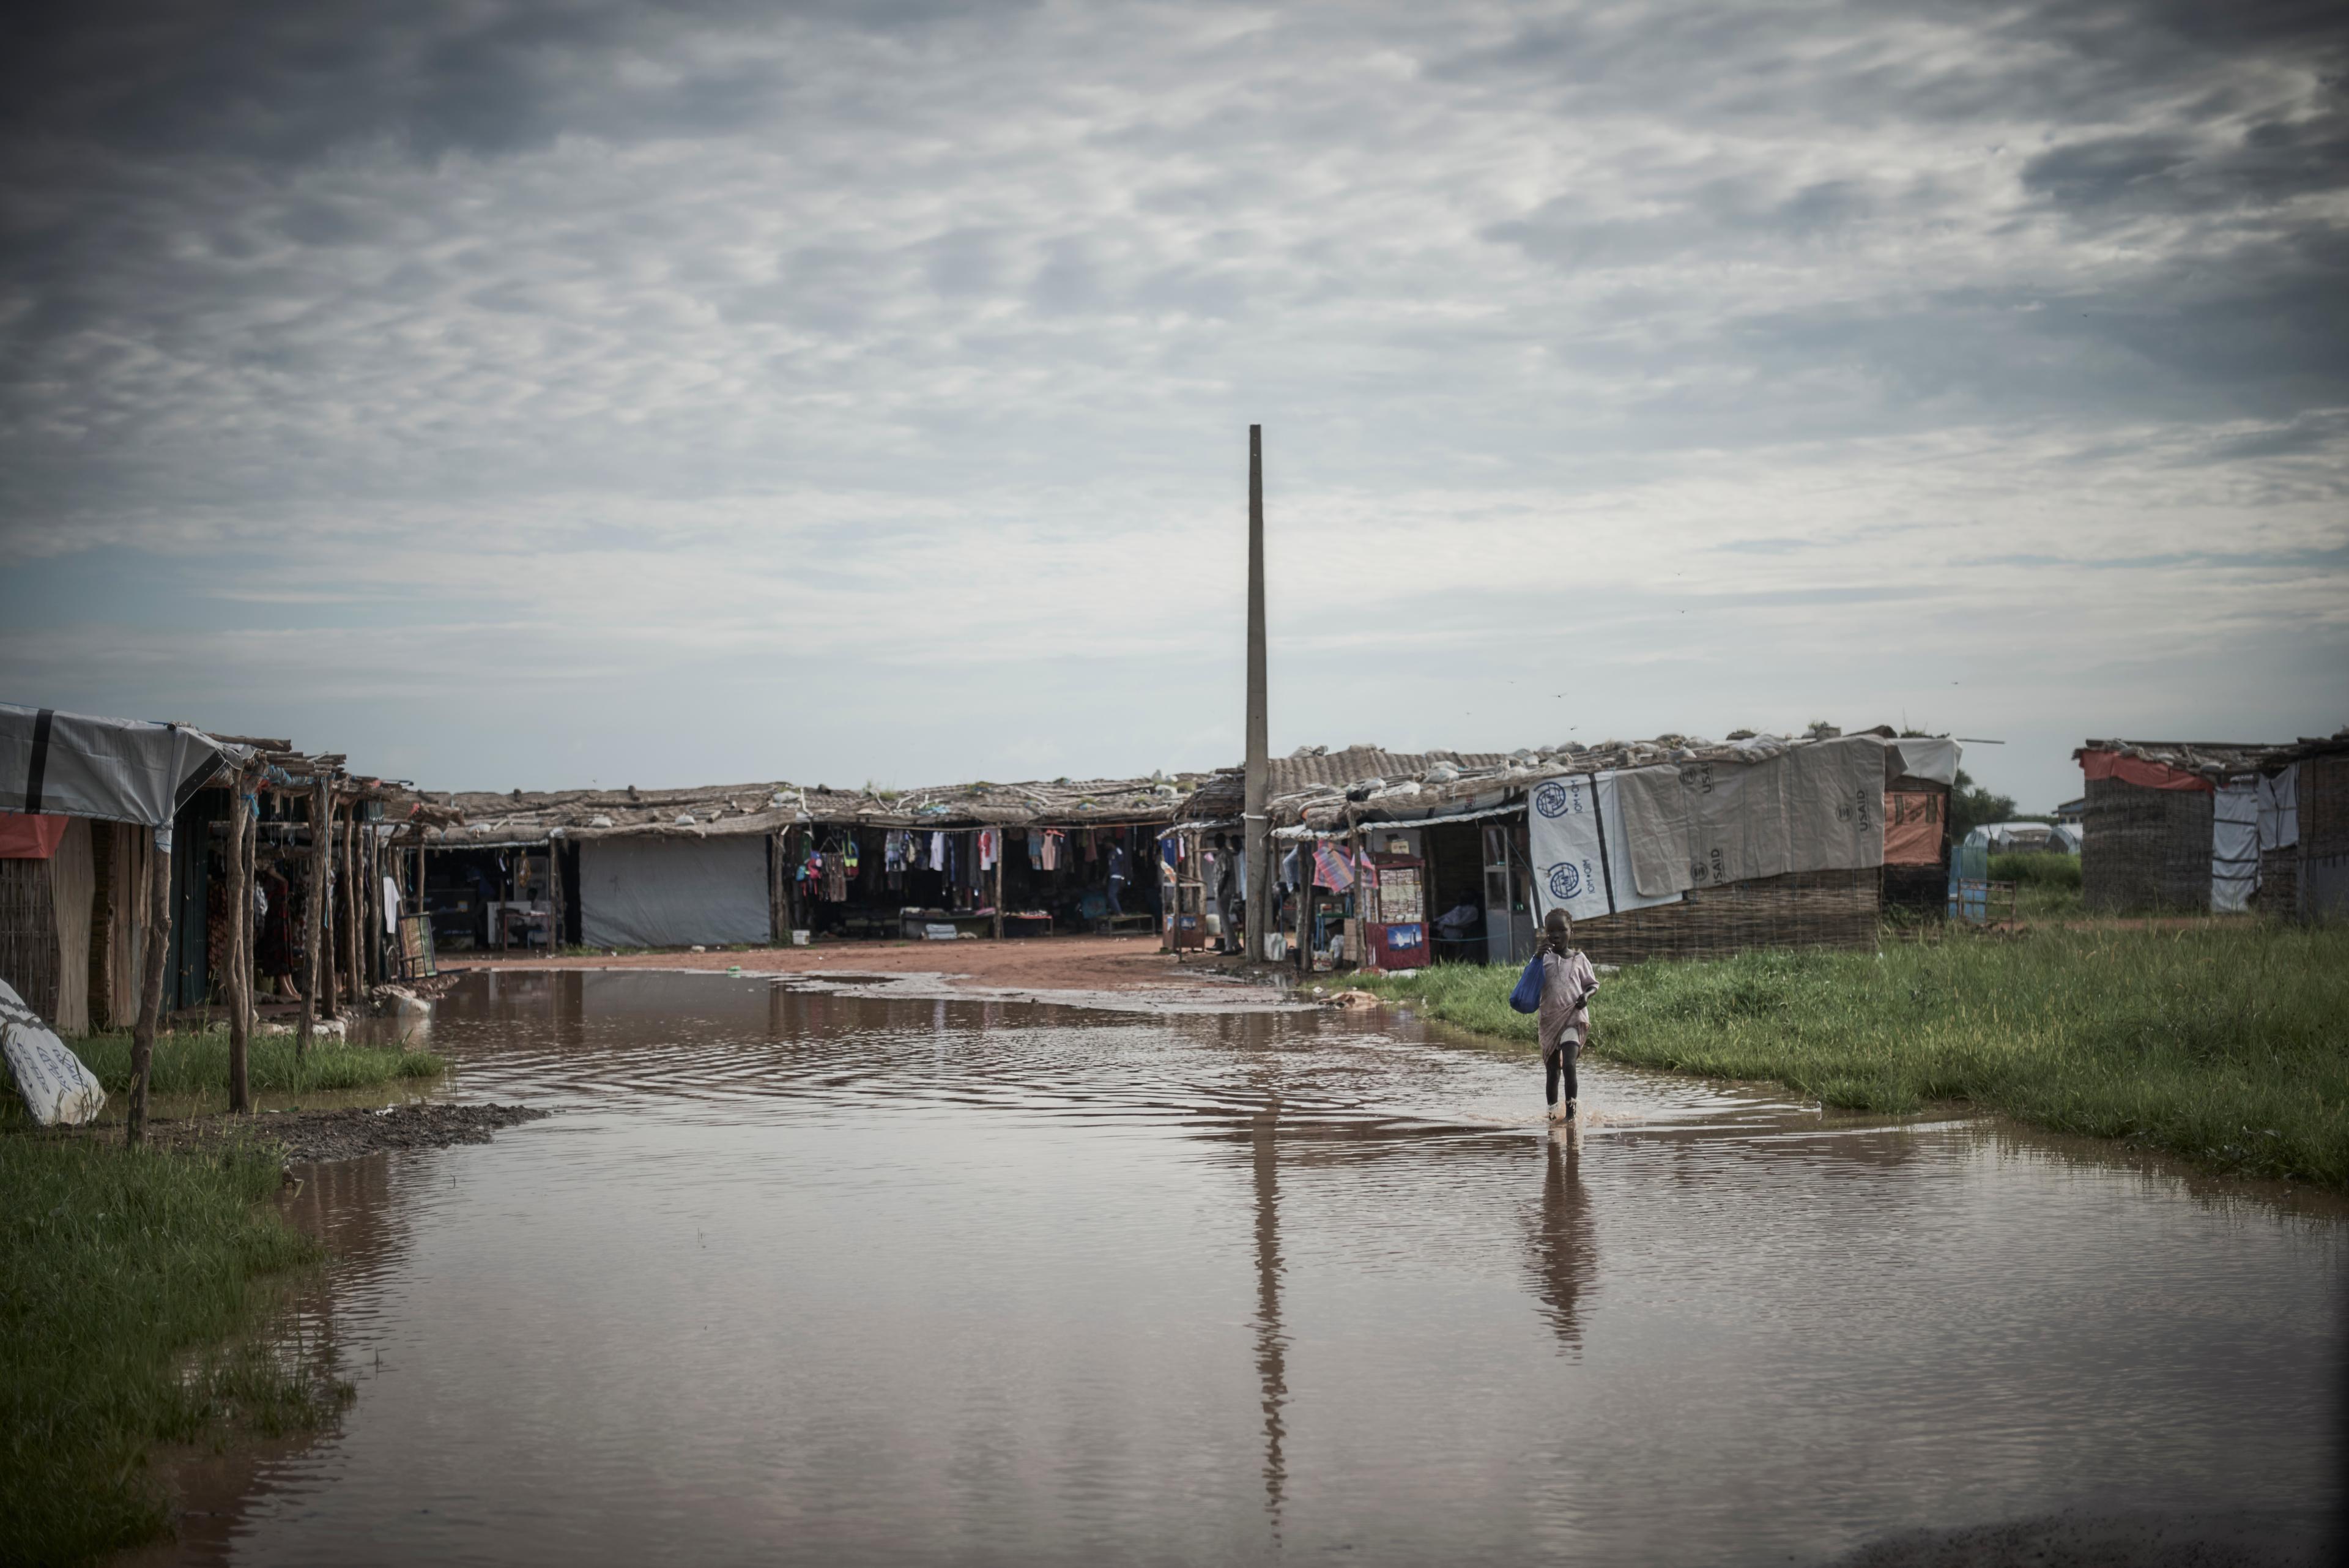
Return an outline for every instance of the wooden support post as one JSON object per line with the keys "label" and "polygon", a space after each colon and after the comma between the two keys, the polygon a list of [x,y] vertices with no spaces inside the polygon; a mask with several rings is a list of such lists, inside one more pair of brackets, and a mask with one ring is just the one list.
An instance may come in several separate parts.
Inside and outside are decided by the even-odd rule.
{"label": "wooden support post", "polygon": [[295,1035],[297,1063],[305,1055],[319,1011],[323,950],[326,940],[325,919],[327,892],[328,814],[330,807],[330,784],[322,776],[315,782],[310,803],[311,848],[305,919],[304,993]]}
{"label": "wooden support post", "polygon": [[995,940],[1001,940],[1005,934],[1005,920],[1004,863],[1007,846],[1007,837],[1002,827],[999,826],[992,829],[996,836],[993,902],[994,910],[993,933]]}
{"label": "wooden support post", "polygon": [[230,835],[227,853],[228,884],[225,900],[228,920],[226,996],[229,1011],[228,1098],[231,1113],[249,1112],[249,1039],[251,1021],[253,894],[251,846],[255,832],[247,790],[253,775],[241,771],[232,779]]}
{"label": "wooden support post", "polygon": [[790,919],[790,914],[782,906],[782,826],[766,836],[766,940],[779,949],[790,944],[791,936],[784,936],[784,919]]}
{"label": "wooden support post", "polygon": [[549,917],[547,950],[551,956],[562,947],[567,929],[567,886],[563,875],[562,854],[565,840],[551,834],[548,840],[548,889]]}
{"label": "wooden support post", "polygon": [[337,810],[330,785],[323,820],[326,841],[322,882],[321,991],[322,1017],[338,1017],[343,1001],[340,987],[341,937],[339,920],[347,890],[338,873],[339,846],[336,840]]}
{"label": "wooden support post", "polygon": [[359,858],[357,846],[359,802],[354,798],[345,805],[340,846],[340,884],[345,895],[336,902],[342,919],[342,946],[345,981],[338,992],[355,1003],[363,993],[365,980],[361,963],[362,938],[366,903],[358,872]]}
{"label": "wooden support post", "polygon": [[1376,896],[1375,887],[1368,884],[1362,847],[1362,832],[1359,822],[1350,829],[1350,844],[1353,858],[1354,882],[1355,939],[1351,946],[1356,950],[1346,955],[1357,969],[1368,969],[1369,925],[1371,905]]}
{"label": "wooden support post", "polygon": [[1315,887],[1315,869],[1312,850],[1315,840],[1302,837],[1297,841],[1299,883],[1295,894],[1298,905],[1295,944],[1299,972],[1309,973],[1311,969],[1310,950],[1311,909]]}
{"label": "wooden support post", "polygon": [[171,916],[170,898],[171,859],[170,829],[160,830],[153,849],[148,894],[150,912],[139,1012],[133,1033],[130,1083],[126,1103],[126,1143],[136,1146],[143,1141],[150,1072],[168,966]]}
{"label": "wooden support post", "polygon": [[366,878],[370,913],[367,929],[365,951],[370,984],[380,986],[388,979],[385,971],[387,907],[385,897],[382,841],[377,827],[370,822],[363,839]]}

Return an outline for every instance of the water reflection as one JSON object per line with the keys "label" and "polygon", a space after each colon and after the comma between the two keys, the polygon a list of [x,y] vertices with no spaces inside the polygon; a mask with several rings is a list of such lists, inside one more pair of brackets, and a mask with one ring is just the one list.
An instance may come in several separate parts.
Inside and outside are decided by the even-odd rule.
{"label": "water reflection", "polygon": [[1588,1195],[1578,1175],[1583,1139],[1577,1134],[1562,1129],[1543,1141],[1543,1186],[1536,1215],[1528,1227],[1526,1255],[1528,1275],[1543,1315],[1563,1351],[1578,1354],[1581,1347],[1581,1313],[1584,1293],[1595,1286],[1597,1277],[1595,1236]]}
{"label": "water reflection", "polygon": [[492,1144],[322,1169],[296,1205],[340,1260],[316,1323],[361,1400],[332,1439],[264,1462],[202,1561],[1236,1561],[1337,1553],[1364,1561],[1816,1561],[1898,1526],[2003,1519],[2117,1496],[2281,1507],[2330,1473],[2318,1386],[2294,1371],[2333,1354],[2329,1298],[2344,1272],[2341,1221],[1977,1122],[1898,1127],[1830,1117],[1751,1092],[1592,1068],[1585,1097],[1613,1116],[1577,1145],[1541,1124],[1538,1066],[1392,1021],[1310,1014],[1103,1015],[1023,1002],[799,990],[749,977],[572,972],[470,980],[435,1025],[458,1094],[557,1108]]}
{"label": "water reflection", "polygon": [[1282,1409],[1287,1395],[1284,1359],[1286,1345],[1280,1320],[1280,1254],[1278,1205],[1278,1102],[1276,1097],[1257,1117],[1251,1138],[1255,1203],[1255,1255],[1257,1283],[1256,1366],[1261,1385],[1264,1428],[1264,1482],[1274,1542],[1278,1544],[1286,1472],[1281,1447],[1284,1434]]}

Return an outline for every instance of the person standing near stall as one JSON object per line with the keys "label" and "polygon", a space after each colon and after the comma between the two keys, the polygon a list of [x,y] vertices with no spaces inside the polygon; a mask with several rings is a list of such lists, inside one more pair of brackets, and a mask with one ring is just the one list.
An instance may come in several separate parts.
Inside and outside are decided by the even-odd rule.
{"label": "person standing near stall", "polygon": [[1127,853],[1122,842],[1112,840],[1108,857],[1108,898],[1110,914],[1114,917],[1123,915],[1122,896],[1129,878],[1130,869]]}

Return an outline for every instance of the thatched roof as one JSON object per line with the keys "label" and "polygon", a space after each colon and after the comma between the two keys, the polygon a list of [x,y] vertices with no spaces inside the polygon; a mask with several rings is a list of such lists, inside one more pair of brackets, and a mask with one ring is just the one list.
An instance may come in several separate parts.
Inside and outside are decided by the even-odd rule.
{"label": "thatched roof", "polygon": [[[1547,778],[1701,760],[1749,763],[1766,760],[1795,747],[1840,736],[1844,732],[1825,726],[1808,735],[1789,738],[1739,731],[1728,742],[1669,733],[1650,741],[1567,743],[1506,753],[1440,752],[1401,753],[1372,746],[1306,748],[1268,763],[1268,813],[1273,826],[1333,830],[1363,822],[1403,821],[1501,808],[1520,798],[1526,788]],[[1185,802],[1179,818],[1195,824],[1236,822],[1243,810],[1244,783],[1241,769],[1221,770]],[[1869,732],[1891,740],[1897,732],[1881,726]]]}
{"label": "thatched roof", "polygon": [[432,793],[421,797],[425,841],[447,846],[536,844],[554,836],[580,840],[614,836],[703,836],[763,834],[807,823],[881,827],[964,828],[980,826],[1148,826],[1167,822],[1203,775],[1183,774],[1168,778],[966,784],[909,790],[836,790],[781,781],[666,790],[601,790]]}

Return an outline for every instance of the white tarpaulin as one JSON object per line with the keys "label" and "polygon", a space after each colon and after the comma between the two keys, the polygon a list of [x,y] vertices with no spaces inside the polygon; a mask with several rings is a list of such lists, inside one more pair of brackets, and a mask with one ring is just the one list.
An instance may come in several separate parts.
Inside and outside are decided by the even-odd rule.
{"label": "white tarpaulin", "polygon": [[1617,777],[1618,793],[1629,849],[1628,858],[1635,888],[1643,895],[1657,896],[1681,891],[1692,885],[1688,798],[1679,769],[1669,764],[1623,772]]}
{"label": "white tarpaulin", "polygon": [[1873,867],[1883,864],[1883,803],[1887,742],[1875,736],[1854,736],[1787,747],[1748,763],[1708,760],[1623,774],[1619,815],[1627,835],[1626,867],[1640,897],[1652,898],[1694,887],[1717,886],[1805,871]]}
{"label": "white tarpaulin", "polygon": [[1550,779],[1534,787],[1529,803],[1529,846],[1536,869],[1535,888],[1539,914],[1561,906],[1577,920],[1679,901],[1678,890],[1661,897],[1641,896],[1632,885],[1630,848],[1617,792],[1619,775],[1611,773]]}
{"label": "white tarpaulin", "polygon": [[1953,786],[1961,753],[1958,742],[1947,737],[1903,737],[1887,743],[1897,753],[1899,773],[1914,778]]}
{"label": "white tarpaulin", "polygon": [[98,1080],[36,1013],[4,981],[0,981],[0,1048],[29,1113],[39,1126],[77,1125],[89,1121],[102,1110],[106,1096]]}
{"label": "white tarpaulin", "polygon": [[2296,790],[2299,766],[2294,763],[2272,777],[2261,776],[2258,782],[2259,802],[2259,845],[2261,851],[2295,846],[2299,842]]}
{"label": "white tarpaulin", "polygon": [[771,939],[766,836],[756,834],[707,836],[626,836],[583,841],[580,877],[581,940],[586,945],[614,948],[764,943]]}
{"label": "white tarpaulin", "polygon": [[2245,910],[2257,886],[2260,863],[2260,783],[2254,775],[2225,781],[2214,793],[2210,908],[2214,913],[2231,913]]}
{"label": "white tarpaulin", "polygon": [[179,807],[214,776],[224,755],[245,754],[183,726],[85,716],[0,703],[0,808],[35,814],[47,813],[168,828]]}

